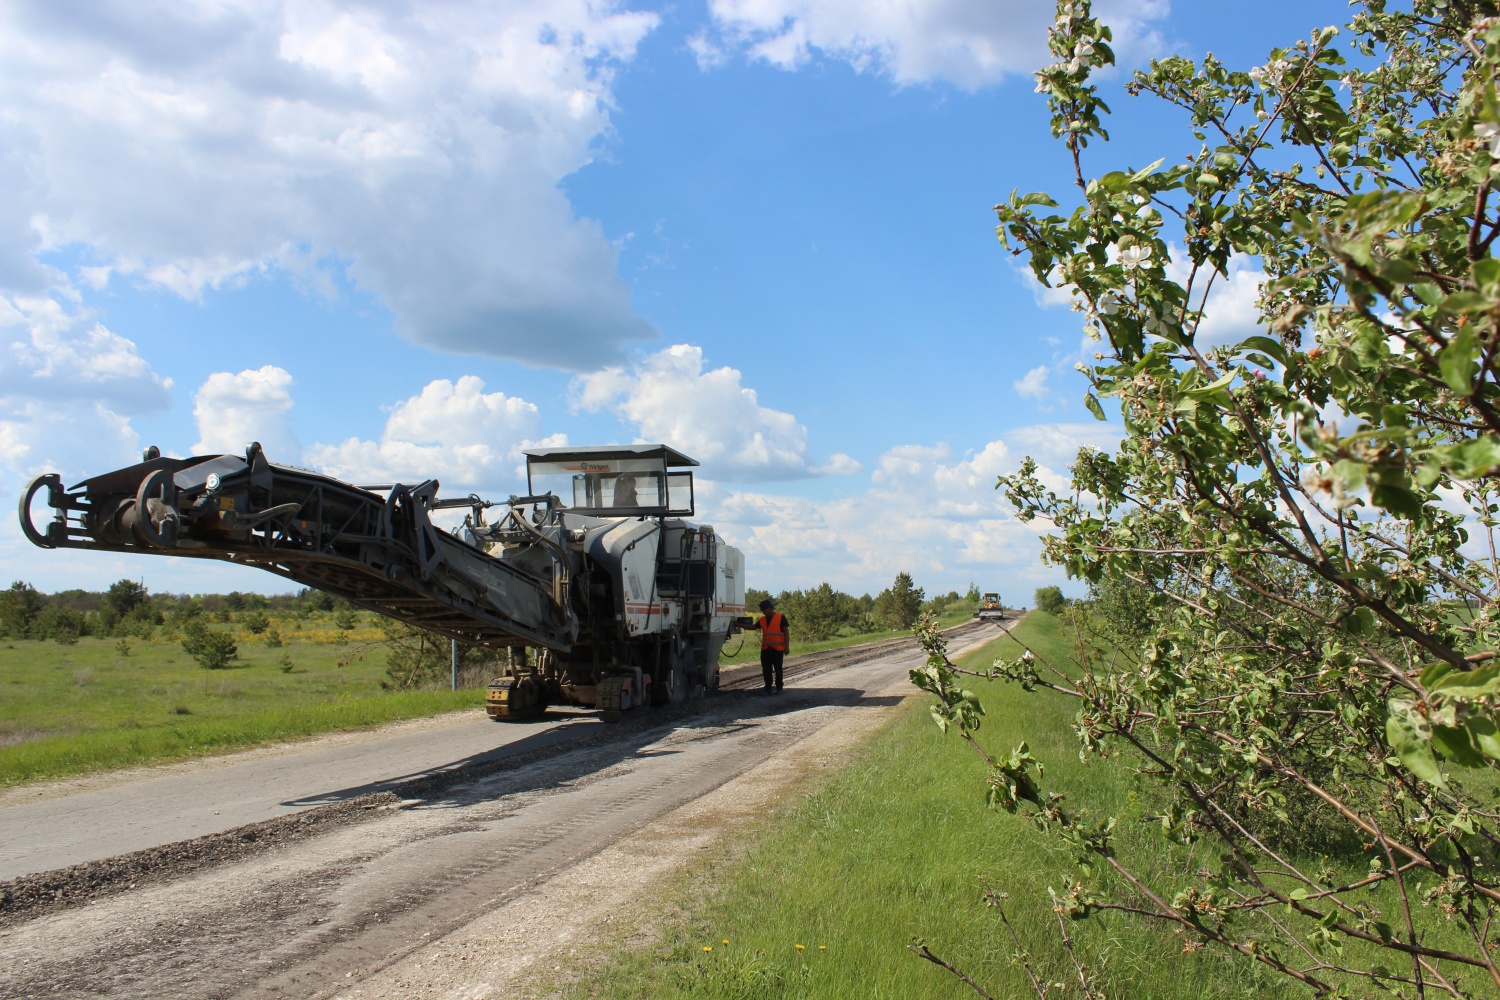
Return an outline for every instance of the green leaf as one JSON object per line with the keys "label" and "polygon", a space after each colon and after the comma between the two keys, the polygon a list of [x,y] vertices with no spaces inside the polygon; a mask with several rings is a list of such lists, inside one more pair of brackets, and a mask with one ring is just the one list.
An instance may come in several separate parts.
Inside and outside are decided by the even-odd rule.
{"label": "green leaf", "polygon": [[1420,518],[1425,506],[1425,498],[1410,488],[1396,483],[1381,483],[1372,490],[1371,499],[1377,505],[1393,513],[1412,519]]}
{"label": "green leaf", "polygon": [[1491,717],[1477,716],[1466,720],[1465,725],[1475,746],[1484,756],[1494,760],[1500,760],[1500,729]]}
{"label": "green leaf", "polygon": [[1250,351],[1258,351],[1272,358],[1279,364],[1287,365],[1287,356],[1282,344],[1269,337],[1257,335],[1242,340],[1233,350],[1238,353]]}
{"label": "green leaf", "polygon": [[1309,894],[1309,890],[1305,887],[1297,887],[1288,894],[1291,899],[1298,900],[1305,900]]}
{"label": "green leaf", "polygon": [[1411,702],[1391,701],[1386,724],[1386,740],[1404,766],[1420,779],[1441,788],[1447,788],[1432,748],[1414,721],[1415,709]]}
{"label": "green leaf", "polygon": [[1493,303],[1489,297],[1478,292],[1465,290],[1454,293],[1445,297],[1441,304],[1443,311],[1451,313],[1471,313],[1488,311],[1492,307]]}
{"label": "green leaf", "polygon": [[1458,331],[1439,355],[1439,367],[1445,381],[1454,391],[1467,395],[1472,392],[1475,376],[1476,361],[1479,349],[1478,339],[1470,328],[1465,327]]}
{"label": "green leaf", "polygon": [[1135,182],[1139,182],[1143,180],[1153,172],[1164,162],[1164,158],[1159,158],[1144,168],[1131,175],[1131,180]]}
{"label": "green leaf", "polygon": [[1206,399],[1220,392],[1233,382],[1237,373],[1230,372],[1217,379],[1213,382],[1203,386],[1186,390],[1185,394],[1195,399]]}
{"label": "green leaf", "polygon": [[1486,666],[1470,671],[1453,670],[1440,677],[1428,690],[1432,693],[1467,700],[1488,696],[1500,691],[1500,662],[1493,661]]}
{"label": "green leaf", "polygon": [[1472,768],[1485,766],[1485,759],[1474,747],[1465,728],[1434,725],[1432,729],[1433,747],[1448,760],[1460,766]]}
{"label": "green leaf", "polygon": [[1424,666],[1419,676],[1419,682],[1422,686],[1430,691],[1441,678],[1454,670],[1453,664],[1443,661],[1435,661]]}
{"label": "green leaf", "polygon": [[1106,421],[1107,418],[1096,396],[1092,393],[1087,393],[1084,402],[1087,408],[1095,417],[1098,421]]}
{"label": "green leaf", "polygon": [[1453,446],[1433,449],[1433,454],[1439,457],[1445,467],[1458,479],[1473,480],[1487,476],[1494,467],[1500,464],[1500,439],[1488,436],[1480,436]]}
{"label": "green leaf", "polygon": [[1500,297],[1500,260],[1493,258],[1487,258],[1472,263],[1471,269],[1474,281],[1480,292],[1492,298]]}
{"label": "green leaf", "polygon": [[1343,627],[1348,633],[1358,636],[1368,636],[1374,631],[1376,623],[1374,614],[1368,607],[1358,607],[1345,619]]}

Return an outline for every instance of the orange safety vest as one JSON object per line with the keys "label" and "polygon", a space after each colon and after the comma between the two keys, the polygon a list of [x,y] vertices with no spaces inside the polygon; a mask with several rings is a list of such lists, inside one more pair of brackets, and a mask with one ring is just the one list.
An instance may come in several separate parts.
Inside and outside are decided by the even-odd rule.
{"label": "orange safety vest", "polygon": [[788,640],[785,615],[774,612],[768,615],[761,616],[758,626],[762,634],[761,650],[767,649],[785,652],[788,648]]}

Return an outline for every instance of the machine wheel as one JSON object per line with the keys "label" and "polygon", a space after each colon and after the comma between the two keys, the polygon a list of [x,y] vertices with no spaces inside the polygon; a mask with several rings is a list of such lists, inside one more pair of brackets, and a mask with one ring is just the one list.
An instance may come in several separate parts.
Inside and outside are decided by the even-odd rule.
{"label": "machine wheel", "polygon": [[641,693],[635,690],[635,676],[622,674],[605,678],[599,683],[597,705],[606,721],[618,721],[623,713],[643,704]]}
{"label": "machine wheel", "polygon": [[493,721],[529,721],[541,718],[545,711],[546,705],[536,684],[529,677],[517,678],[500,678],[490,684],[486,693],[486,712]]}
{"label": "machine wheel", "polygon": [[176,499],[176,489],[171,472],[163,469],[156,469],[141,482],[136,499],[136,515],[134,527],[137,535],[145,543],[156,548],[173,548],[177,543],[179,520],[174,504]]}
{"label": "machine wheel", "polygon": [[37,493],[47,489],[50,503],[51,497],[63,494],[61,477],[54,473],[50,473],[35,477],[22,493],[19,506],[20,523],[24,536],[35,545],[44,548],[54,548],[54,532],[50,524],[46,533],[38,531],[31,518],[31,505]]}
{"label": "machine wheel", "polygon": [[662,702],[669,704],[677,704],[687,699],[692,693],[689,676],[693,662],[693,647],[678,636],[673,636],[669,643],[668,662],[662,690]]}

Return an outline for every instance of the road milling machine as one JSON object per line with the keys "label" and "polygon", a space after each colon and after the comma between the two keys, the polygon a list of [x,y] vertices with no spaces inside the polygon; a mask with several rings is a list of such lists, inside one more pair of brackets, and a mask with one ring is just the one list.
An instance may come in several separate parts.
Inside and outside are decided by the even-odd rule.
{"label": "road milling machine", "polygon": [[982,596],[979,608],[973,616],[976,620],[987,621],[1002,620],[1004,616],[1004,610],[1000,600],[1000,595],[996,592],[987,592]]}
{"label": "road milling machine", "polygon": [[[20,523],[27,538],[41,548],[77,548],[220,560],[266,570],[405,623],[496,652],[502,662],[485,700],[492,719],[534,719],[549,705],[566,704],[601,709],[607,717],[653,704],[676,703],[717,689],[719,652],[744,612],[743,556],[706,525],[694,524],[693,460],[661,444],[534,450],[527,456],[528,494],[492,502],[476,496],[440,498],[439,483],[355,485],[296,467],[272,464],[254,442],[243,454],[170,458],[149,447],[141,463],[66,487],[56,473],[35,478],[21,496]],[[434,513],[467,509],[461,525],[448,531],[433,522]],[[33,514],[45,501],[54,516],[39,528]]]}

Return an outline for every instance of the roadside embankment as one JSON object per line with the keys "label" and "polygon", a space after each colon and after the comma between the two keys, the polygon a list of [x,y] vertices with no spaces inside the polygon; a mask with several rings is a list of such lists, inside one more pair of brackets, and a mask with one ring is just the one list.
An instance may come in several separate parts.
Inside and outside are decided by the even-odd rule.
{"label": "roadside embankment", "polygon": [[[982,903],[986,887],[1008,894],[1006,913],[1041,970],[1070,975],[1046,887],[1065,888],[1071,869],[1057,844],[1024,819],[986,808],[982,764],[960,740],[940,733],[916,696],[839,771],[802,785],[803,793],[784,797],[733,843],[719,843],[656,916],[617,941],[613,952],[584,965],[565,992],[569,997],[973,997],[973,991],[906,949],[918,937],[1000,998],[1031,995],[1024,971],[1011,960],[1016,950],[996,914]],[[1165,866],[1188,861],[1138,822],[1145,814],[1129,764],[1080,762],[1071,725],[1074,707],[1050,692],[1027,693],[1001,683],[975,683],[989,713],[981,736],[988,747],[1004,750],[1025,739],[1048,766],[1049,784],[1134,823],[1121,837],[1128,849]],[[1069,927],[1108,996],[1171,998],[1275,997],[1283,987],[1208,950],[1184,956],[1181,940],[1131,919],[1102,916]],[[1070,660],[1067,642],[1052,617],[1035,612],[1015,629],[1023,640],[1058,663]],[[1002,638],[962,658],[974,668],[1020,652],[1014,641]]]}

